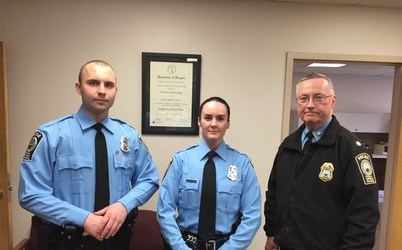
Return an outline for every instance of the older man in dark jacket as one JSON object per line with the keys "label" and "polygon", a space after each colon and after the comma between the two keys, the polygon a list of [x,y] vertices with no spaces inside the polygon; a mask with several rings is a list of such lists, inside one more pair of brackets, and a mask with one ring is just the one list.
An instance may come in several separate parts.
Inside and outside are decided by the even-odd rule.
{"label": "older man in dark jacket", "polygon": [[269,179],[264,212],[265,216],[265,223],[264,227],[267,237],[266,250],[280,249],[285,250],[324,250],[355,249],[364,250],[372,249],[374,245],[376,227],[379,220],[378,201],[378,188],[370,154],[355,135],[340,125],[333,113],[336,102],[334,89],[331,80],[325,75],[314,73],[300,80],[296,88],[298,115],[304,122],[297,131],[287,137],[279,147]]}

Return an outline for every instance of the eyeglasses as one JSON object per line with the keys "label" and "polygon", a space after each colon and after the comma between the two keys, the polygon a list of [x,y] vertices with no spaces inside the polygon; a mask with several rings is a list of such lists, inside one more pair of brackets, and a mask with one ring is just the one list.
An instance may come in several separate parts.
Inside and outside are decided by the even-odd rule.
{"label": "eyeglasses", "polygon": [[[321,95],[313,95],[312,98],[313,102],[316,103],[321,103],[325,102],[328,97],[332,97],[334,95],[327,95],[329,96]],[[309,102],[311,97],[312,96],[303,95],[298,97],[297,96],[296,100],[298,104],[305,104]]]}

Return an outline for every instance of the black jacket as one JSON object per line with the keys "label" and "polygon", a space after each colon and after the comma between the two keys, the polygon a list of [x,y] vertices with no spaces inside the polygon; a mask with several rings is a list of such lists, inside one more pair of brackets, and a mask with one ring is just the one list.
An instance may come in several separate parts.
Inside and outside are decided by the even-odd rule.
{"label": "black jacket", "polygon": [[355,135],[340,125],[334,116],[320,140],[312,144],[304,155],[301,149],[301,134],[305,128],[304,124],[294,133],[287,137],[279,147],[269,179],[264,212],[265,218],[264,230],[267,236],[275,236],[274,242],[284,248],[312,250],[352,249],[365,250],[374,247],[376,226],[379,220],[378,199],[378,189],[370,154]]}

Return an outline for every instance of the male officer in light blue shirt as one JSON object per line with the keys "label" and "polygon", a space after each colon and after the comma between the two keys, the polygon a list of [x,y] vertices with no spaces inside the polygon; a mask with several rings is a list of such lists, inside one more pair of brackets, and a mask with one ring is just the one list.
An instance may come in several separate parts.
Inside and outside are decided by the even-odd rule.
{"label": "male officer in light blue shirt", "polygon": [[[219,97],[211,97],[201,104],[198,121],[200,127],[202,131],[202,137],[199,143],[175,154],[168,170],[161,184],[158,205],[157,217],[164,239],[172,249],[217,249],[226,250],[246,249],[254,237],[260,225],[261,215],[261,202],[260,189],[257,177],[248,157],[225,144],[223,137],[230,124],[230,108],[226,101]],[[203,182],[203,172],[204,166],[207,161],[207,153],[213,150],[217,155],[213,157],[216,171],[216,216],[211,215],[211,220],[216,217],[215,228],[215,233],[212,239],[205,241],[199,234],[199,220],[200,204]]]}
{"label": "male officer in light blue shirt", "polygon": [[[109,116],[109,109],[113,104],[117,90],[115,72],[109,64],[100,60],[95,60],[87,63],[80,69],[79,80],[75,85],[76,92],[82,97],[82,104],[78,112],[47,123],[39,127],[34,134],[23,158],[20,169],[19,199],[21,206],[36,215],[35,223],[42,224],[52,223],[50,235],[40,236],[41,244],[49,249],[128,249],[131,233],[130,226],[135,218],[135,209],[148,201],[158,188],[159,179],[155,164],[148,150],[139,138],[138,132],[132,127],[124,122]],[[103,183],[109,186],[109,205],[94,212],[95,194],[95,154],[94,139],[97,132],[92,125],[101,122],[107,145],[107,157],[109,177],[109,183]]]}

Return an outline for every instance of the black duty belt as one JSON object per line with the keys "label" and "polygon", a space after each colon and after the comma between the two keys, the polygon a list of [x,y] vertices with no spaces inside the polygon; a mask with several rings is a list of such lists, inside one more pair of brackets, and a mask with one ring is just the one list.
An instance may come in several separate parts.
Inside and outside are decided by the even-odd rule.
{"label": "black duty belt", "polygon": [[[56,249],[96,249],[97,244],[101,243],[91,236],[81,227],[74,226],[70,225],[59,226],[41,219],[35,215],[32,220],[37,223],[38,239],[40,241],[39,246],[46,246],[37,248],[41,250],[47,249],[51,250]],[[131,227],[134,223],[139,210],[135,208],[128,214],[125,221],[121,227],[119,231],[114,237],[110,238],[110,240],[114,240],[115,236],[119,238],[117,240],[121,240],[120,238],[122,238],[129,241],[131,234]],[[48,232],[43,235],[44,231]],[[123,237],[119,237],[120,234]],[[60,247],[61,245],[65,248]],[[46,230],[43,229],[47,228]]]}
{"label": "black duty belt", "polygon": [[181,230],[182,235],[184,240],[185,240],[187,246],[194,250],[216,250],[220,248],[230,237],[230,234],[225,235],[221,234],[222,235],[216,235],[210,240],[206,242],[205,242],[197,235],[185,230]]}

